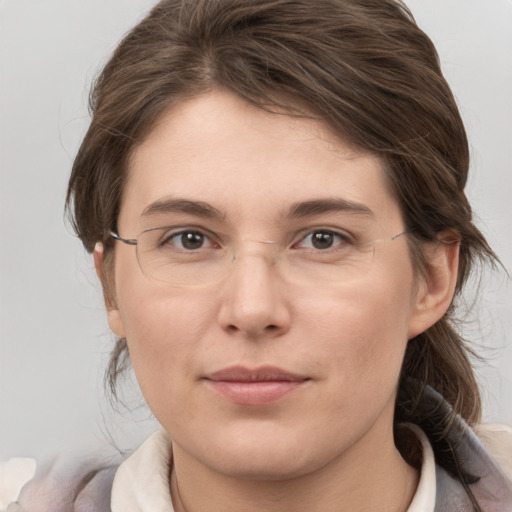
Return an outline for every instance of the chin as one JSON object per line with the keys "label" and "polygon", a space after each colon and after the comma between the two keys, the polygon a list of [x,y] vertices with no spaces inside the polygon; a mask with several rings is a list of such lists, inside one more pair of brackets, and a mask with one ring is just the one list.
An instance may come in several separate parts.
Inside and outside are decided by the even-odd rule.
{"label": "chin", "polygon": [[[329,463],[333,453],[329,446],[324,449],[316,444],[314,435],[309,435],[286,431],[275,426],[271,429],[260,429],[259,433],[245,431],[243,435],[230,435],[222,440],[217,440],[216,446],[222,447],[216,454],[207,450],[208,466],[221,474],[243,480],[278,481],[288,480],[306,475]],[[216,439],[210,438],[210,442],[215,443]]]}
{"label": "chin", "polygon": [[[300,460],[296,453],[284,454],[280,456],[260,450],[256,459],[250,454],[243,454],[237,453],[235,459],[228,456],[223,461],[217,461],[217,466],[214,468],[218,473],[241,480],[254,481],[281,481],[288,480],[300,477],[312,471],[311,464],[306,460]],[[245,456],[243,460],[239,460],[241,456]]]}

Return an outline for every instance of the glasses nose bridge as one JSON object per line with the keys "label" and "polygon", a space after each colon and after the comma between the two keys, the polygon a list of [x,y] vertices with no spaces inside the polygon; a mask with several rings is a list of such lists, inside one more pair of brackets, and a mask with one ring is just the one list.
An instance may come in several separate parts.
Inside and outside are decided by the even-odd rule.
{"label": "glasses nose bridge", "polygon": [[232,257],[228,265],[223,268],[222,274],[229,284],[231,292],[240,297],[240,300],[248,300],[247,297],[261,297],[257,300],[266,301],[265,297],[273,286],[272,283],[275,282],[276,273],[283,271],[276,268],[276,264],[279,258],[278,242],[268,239],[245,238],[240,240],[234,245]]}
{"label": "glasses nose bridge", "polygon": [[233,253],[232,262],[234,263],[246,257],[250,257],[251,261],[255,257],[262,257],[268,261],[269,266],[273,266],[279,258],[279,253],[278,242],[270,239],[244,238],[233,248]]}

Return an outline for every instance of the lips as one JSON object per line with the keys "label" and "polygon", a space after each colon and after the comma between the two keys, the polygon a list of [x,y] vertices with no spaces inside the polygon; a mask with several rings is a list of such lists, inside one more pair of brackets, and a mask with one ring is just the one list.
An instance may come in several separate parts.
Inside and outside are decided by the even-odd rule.
{"label": "lips", "polygon": [[300,375],[288,372],[276,367],[267,366],[254,369],[249,369],[242,367],[229,367],[205,376],[205,381],[214,391],[230,401],[240,405],[263,405],[275,402],[301,387],[310,379]]}

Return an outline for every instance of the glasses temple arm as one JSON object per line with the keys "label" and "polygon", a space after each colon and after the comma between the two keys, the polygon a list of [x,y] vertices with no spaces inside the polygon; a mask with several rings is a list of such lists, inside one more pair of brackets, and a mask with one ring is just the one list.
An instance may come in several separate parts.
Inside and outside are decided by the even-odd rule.
{"label": "glasses temple arm", "polygon": [[116,240],[124,243],[130,245],[137,245],[138,241],[137,239],[126,239],[119,236],[116,232],[112,231],[110,231],[110,236]]}

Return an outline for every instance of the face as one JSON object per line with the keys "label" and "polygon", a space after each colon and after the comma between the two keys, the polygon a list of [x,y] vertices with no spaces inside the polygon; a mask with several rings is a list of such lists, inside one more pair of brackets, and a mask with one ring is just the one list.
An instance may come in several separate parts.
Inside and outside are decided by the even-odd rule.
{"label": "face", "polygon": [[[140,270],[135,247],[115,242],[115,305],[109,309],[109,325],[118,336],[126,337],[135,373],[151,410],[173,439],[176,453],[198,465],[220,473],[244,477],[286,478],[323,468],[357,451],[374,450],[391,436],[395,393],[407,340],[422,329],[418,311],[420,290],[409,256],[406,235],[389,240],[405,230],[400,208],[386,185],[384,172],[377,157],[356,151],[318,122],[265,112],[226,92],[214,91],[184,102],[167,113],[132,156],[118,223],[119,235],[135,239],[141,231],[166,224],[196,233],[191,245],[179,234],[172,237],[173,250],[195,253],[207,259],[228,252],[229,263],[216,277],[172,286],[149,277]],[[333,263],[348,242],[357,256],[342,268]],[[368,249],[368,240],[381,240]]]}

